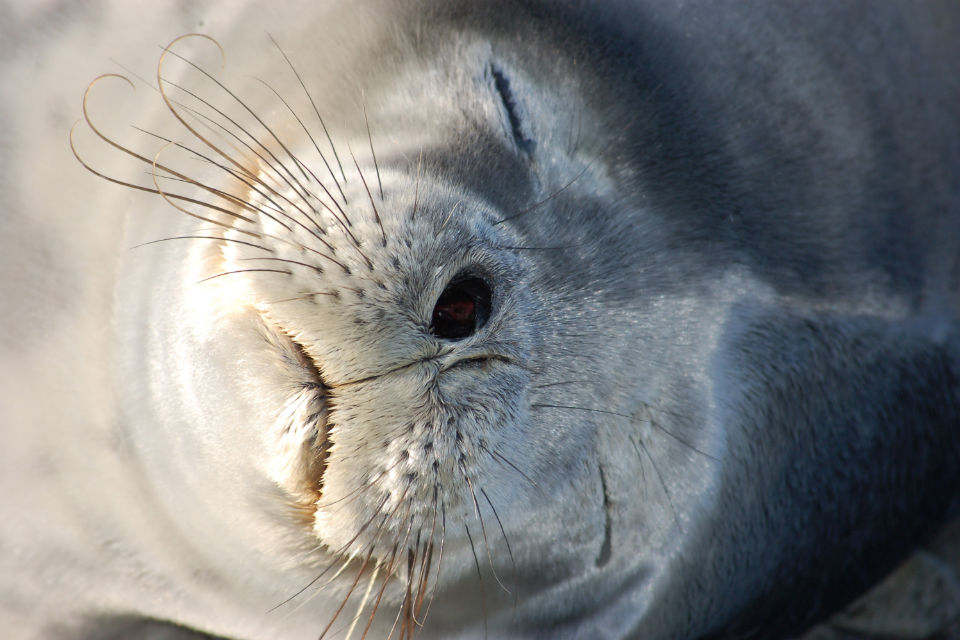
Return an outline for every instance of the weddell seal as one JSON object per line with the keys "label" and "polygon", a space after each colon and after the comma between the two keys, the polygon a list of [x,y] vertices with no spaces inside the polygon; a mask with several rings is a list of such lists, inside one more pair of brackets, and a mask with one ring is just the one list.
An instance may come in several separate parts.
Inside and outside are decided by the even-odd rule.
{"label": "weddell seal", "polygon": [[[957,513],[960,481],[960,11],[954,3],[713,3],[412,0],[169,12],[150,6],[71,23],[68,6],[20,16],[4,81],[5,142],[18,152],[5,154],[2,506],[0,512],[0,626],[12,638],[671,638],[781,637],[801,632],[862,593]],[[110,57],[117,66],[88,84]],[[42,65],[25,63],[36,46]]]}

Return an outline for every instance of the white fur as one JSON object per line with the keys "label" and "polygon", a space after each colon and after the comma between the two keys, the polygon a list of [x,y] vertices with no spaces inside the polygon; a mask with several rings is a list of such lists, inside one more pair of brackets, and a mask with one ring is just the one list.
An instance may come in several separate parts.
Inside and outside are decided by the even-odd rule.
{"label": "white fur", "polygon": [[[937,107],[960,93],[946,73],[956,44],[924,37],[924,17],[908,22],[913,54],[902,73],[877,63],[878,88],[841,75],[825,52],[848,51],[816,17],[800,13],[811,33],[783,30],[782,15],[720,14],[666,4],[613,3],[596,13],[597,30],[628,34],[654,51],[650,73],[690,72],[667,83],[682,108],[711,148],[691,150],[666,113],[645,111],[664,96],[661,82],[639,97],[608,78],[597,53],[550,21],[511,43],[437,11],[412,20],[399,5],[312,3],[277,8],[122,2],[99,5],[16,4],[1,24],[2,190],[0,357],[0,628],[12,638],[125,637],[151,620],[238,640],[317,637],[358,580],[329,637],[360,636],[384,576],[393,573],[371,633],[386,637],[405,596],[409,550],[434,540],[429,619],[417,637],[689,637],[747,624],[789,567],[817,568],[806,542],[872,507],[853,490],[832,496],[829,478],[887,481],[857,449],[876,435],[936,442],[917,457],[946,455],[955,391],[945,384],[958,365],[955,229],[957,199],[947,178],[958,160],[938,145],[958,124]],[[129,130],[128,123],[204,148],[170,113],[153,86],[160,45],[197,30],[218,39],[185,38],[173,48],[222,76],[332,191],[302,197],[248,150],[179,109],[192,126],[238,158],[274,195],[254,192],[174,146]],[[82,122],[72,138],[83,161],[112,177],[224,204],[207,190],[150,175],[169,167],[245,199],[260,211],[234,207],[249,222],[179,203],[222,224],[192,220],[158,195],[133,192],[90,175],[74,158],[67,138],[89,81],[105,70],[130,77],[99,80],[87,99],[92,124],[149,159],[145,164],[105,144]],[[888,178],[916,208],[908,241],[930,247],[922,304],[894,274],[914,268],[908,258],[877,258],[888,219],[856,221],[885,205],[870,179],[885,156],[928,172]],[[428,327],[435,301],[455,274],[480,267],[494,284],[495,311],[487,325],[462,342],[437,340]],[[294,75],[263,31],[278,39],[324,112],[347,177],[342,200],[296,120],[254,76],[267,80],[306,119],[328,161],[332,152]],[[259,125],[188,65],[168,55],[163,76],[211,98],[266,141]],[[712,187],[725,195],[799,191],[805,199],[777,204],[782,218],[741,219],[767,212],[762,197],[716,223]],[[942,409],[921,426],[886,405],[910,379]],[[750,83],[770,50],[797,84]],[[862,97],[880,94],[876,127],[856,127]],[[890,535],[855,520],[856,552]],[[900,87],[923,92],[930,116],[896,102]],[[729,174],[684,173],[716,157],[730,159]],[[916,148],[873,140],[901,129],[916,133]],[[331,440],[318,495],[317,438]],[[814,273],[822,262],[833,276],[820,288],[795,274]],[[811,494],[824,500],[821,520],[796,505]],[[500,6],[465,2],[501,28]],[[913,88],[909,65],[930,69],[931,84]],[[886,561],[865,553],[863,571],[878,578]],[[227,239],[140,244],[180,235],[208,235]],[[824,453],[835,421],[852,434]],[[428,152],[457,145],[453,169]],[[933,529],[944,514],[904,508]],[[891,488],[875,504],[915,504]],[[492,77],[508,75],[513,111]],[[762,92],[806,105],[809,119]],[[894,478],[908,463],[883,449]],[[806,185],[791,172],[809,158],[812,166]],[[894,10],[875,17],[878,33],[895,21]],[[766,113],[782,138],[763,139]],[[517,135],[535,140],[534,152],[515,148]],[[744,228],[768,234],[758,250]],[[254,267],[289,271],[221,274]]]}

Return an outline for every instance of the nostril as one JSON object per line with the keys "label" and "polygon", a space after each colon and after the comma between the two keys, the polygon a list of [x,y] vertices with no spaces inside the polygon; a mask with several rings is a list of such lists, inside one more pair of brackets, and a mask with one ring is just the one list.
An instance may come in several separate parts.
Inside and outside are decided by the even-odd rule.
{"label": "nostril", "polygon": [[467,277],[455,277],[440,295],[433,310],[430,330],[432,334],[440,338],[450,340],[459,340],[471,336],[485,324],[490,315],[491,297],[491,288],[482,278],[471,276]]}

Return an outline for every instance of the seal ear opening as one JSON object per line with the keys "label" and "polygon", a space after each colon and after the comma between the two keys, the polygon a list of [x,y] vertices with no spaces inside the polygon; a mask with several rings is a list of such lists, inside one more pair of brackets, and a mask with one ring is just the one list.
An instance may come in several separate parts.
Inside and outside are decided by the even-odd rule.
{"label": "seal ear opening", "polygon": [[492,80],[493,86],[502,104],[514,143],[518,149],[528,156],[532,155],[536,144],[524,130],[521,114],[521,108],[511,88],[510,80],[501,68],[494,63],[490,63],[487,69],[487,74]]}
{"label": "seal ear opening", "polygon": [[485,325],[490,316],[492,293],[491,288],[484,279],[473,275],[462,274],[451,280],[438,299],[433,310],[430,328],[430,333],[444,340],[460,340],[470,336]]}

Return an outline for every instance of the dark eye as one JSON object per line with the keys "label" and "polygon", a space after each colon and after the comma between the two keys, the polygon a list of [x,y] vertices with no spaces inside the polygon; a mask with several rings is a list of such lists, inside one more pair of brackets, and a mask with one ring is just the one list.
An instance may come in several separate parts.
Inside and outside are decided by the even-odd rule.
{"label": "dark eye", "polygon": [[482,278],[470,277],[456,278],[447,286],[438,299],[433,311],[430,330],[432,334],[442,339],[457,340],[465,338],[473,334],[485,324],[490,315],[491,297],[491,288]]}

